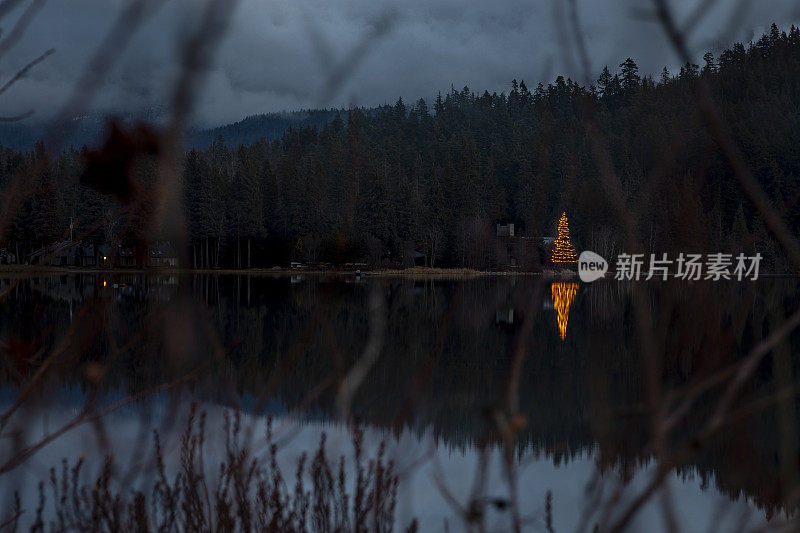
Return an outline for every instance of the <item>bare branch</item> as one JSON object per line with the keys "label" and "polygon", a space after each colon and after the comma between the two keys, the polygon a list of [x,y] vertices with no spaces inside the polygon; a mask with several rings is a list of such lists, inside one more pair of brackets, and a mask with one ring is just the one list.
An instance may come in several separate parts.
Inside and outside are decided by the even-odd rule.
{"label": "bare branch", "polygon": [[48,444],[74,428],[87,423],[96,421],[121,408],[132,403],[157,393],[172,389],[183,383],[196,379],[199,369],[172,381],[125,398],[96,413],[90,413],[84,410],[73,419],[54,432],[49,434],[38,442],[25,448],[0,466],[0,474],[6,473],[18,466],[31,456]]}
{"label": "bare branch", "polygon": [[20,70],[5,84],[0,89],[0,94],[4,93],[18,81],[21,79],[33,68],[55,52],[55,48],[51,48],[35,59],[27,64]]}
{"label": "bare branch", "polygon": [[[33,0],[26,10],[22,14],[7,37],[2,41],[0,41],[0,59],[20,40],[38,12],[44,7],[45,0]],[[0,14],[2,11],[2,6],[0,6]]]}

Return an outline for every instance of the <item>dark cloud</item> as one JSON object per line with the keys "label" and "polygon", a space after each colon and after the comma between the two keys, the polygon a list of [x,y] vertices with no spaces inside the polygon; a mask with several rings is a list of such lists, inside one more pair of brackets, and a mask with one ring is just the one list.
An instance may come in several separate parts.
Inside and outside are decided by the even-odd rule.
{"label": "dark cloud", "polygon": [[[582,79],[565,0],[496,0],[488,3],[465,0],[308,0],[242,0],[231,28],[209,72],[197,112],[197,121],[206,124],[230,122],[255,113],[323,105],[376,104],[394,101],[399,95],[409,101],[434,95],[436,91],[467,85],[476,90],[507,91],[511,78],[524,78],[532,85],[562,74]],[[58,51],[0,99],[0,114],[15,114],[35,107],[41,119],[55,112],[72,89],[90,56],[125,3],[120,0],[50,0],[15,48],[0,63],[0,75],[6,79],[18,68],[52,46]],[[137,111],[162,105],[178,69],[176,47],[202,9],[202,0],[173,0],[156,10],[108,77],[94,107],[100,110]],[[656,74],[665,65],[675,68],[677,62],[657,24],[652,21],[647,0],[577,0],[577,5],[593,71],[633,56],[644,72]],[[718,49],[736,40],[745,40],[765,30],[773,20],[784,27],[798,19],[798,8],[786,0],[762,0],[750,2],[720,0],[696,25],[690,41],[699,58],[707,48]],[[701,0],[672,1],[681,22],[687,23]],[[334,93],[329,95],[329,80],[338,75],[343,76]],[[22,11],[18,10],[1,22],[7,30]],[[353,66],[342,62],[348,56],[357,60]]]}

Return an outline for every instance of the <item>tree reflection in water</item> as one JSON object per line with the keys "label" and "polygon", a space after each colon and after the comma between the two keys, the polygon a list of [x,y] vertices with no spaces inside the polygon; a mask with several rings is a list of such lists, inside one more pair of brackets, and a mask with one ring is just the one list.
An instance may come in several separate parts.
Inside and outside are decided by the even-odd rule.
{"label": "tree reflection in water", "polygon": [[557,321],[560,338],[565,341],[566,336],[570,305],[572,304],[577,292],[578,284],[570,282],[556,282],[551,285],[551,294],[554,307],[557,313]]}
{"label": "tree reflection in water", "polygon": [[[534,456],[553,467],[552,475],[540,485],[526,482],[520,496],[522,514],[545,501],[541,493],[531,500],[532,489],[553,490],[554,506],[578,497],[558,486],[567,464],[586,470],[581,479],[593,476],[591,494],[616,494],[604,485],[615,479],[630,491],[663,469],[677,480],[694,479],[736,501],[742,497],[761,519],[796,513],[795,491],[800,473],[789,429],[797,426],[795,396],[798,368],[790,356],[800,348],[800,334],[788,337],[786,348],[765,359],[730,406],[731,416],[713,432],[703,432],[728,386],[725,378],[798,301],[797,280],[766,279],[757,283],[658,283],[639,286],[655,317],[649,332],[659,347],[659,373],[648,373],[632,320],[631,284],[611,281],[582,285],[579,299],[577,282],[550,283],[531,277],[485,277],[458,282],[371,278],[353,284],[351,279],[307,276],[297,284],[279,276],[102,274],[45,276],[0,282],[8,297],[0,302],[0,400],[5,414],[23,396],[25,408],[8,417],[2,432],[16,437],[0,442],[0,458],[7,460],[14,447],[35,445],[41,420],[60,425],[75,414],[101,412],[107,402],[152,391],[190,375],[191,382],[176,385],[159,405],[167,420],[180,424],[179,410],[192,401],[240,409],[254,422],[272,414],[296,421],[298,429],[360,420],[375,442],[391,435],[425,436],[425,446],[453,450],[476,461],[482,450],[494,449],[520,466]],[[371,335],[370,297],[374,293],[384,299],[385,334],[380,351],[351,400],[348,421],[337,411],[337,379],[358,362]],[[672,416],[664,434],[665,448],[684,452],[673,456],[656,451],[647,394],[653,379],[663,388]],[[68,433],[4,475],[20,476],[35,464],[54,465],[65,455],[72,463],[83,446]],[[510,374],[518,381],[518,409],[502,422]],[[109,438],[109,446],[86,458],[102,464],[103,453],[129,454],[125,440]],[[128,404],[140,416],[145,438],[152,424],[145,401]],[[469,482],[456,478],[464,467],[451,468],[444,477],[451,487]],[[602,505],[589,506],[589,524],[603,524]],[[559,334],[555,336],[552,315],[537,309],[555,307]],[[106,418],[96,419],[112,435],[120,434]],[[18,477],[0,477],[0,483],[14,490]],[[293,441],[281,438],[278,443],[292,451]],[[484,505],[494,490],[473,500]],[[22,503],[34,510],[36,494]],[[573,319],[568,340],[565,334],[569,313]],[[555,529],[567,519],[556,514]],[[676,497],[690,493],[682,485]]]}

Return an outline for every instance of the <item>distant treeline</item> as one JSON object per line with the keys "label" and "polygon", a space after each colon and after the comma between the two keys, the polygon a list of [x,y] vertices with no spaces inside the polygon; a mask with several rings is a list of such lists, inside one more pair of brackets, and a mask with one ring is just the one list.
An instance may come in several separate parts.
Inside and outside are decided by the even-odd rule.
{"label": "distant treeline", "polygon": [[291,128],[299,129],[308,128],[320,128],[334,119],[340,112],[334,109],[313,109],[290,112],[270,113],[250,116],[240,121],[227,125],[205,129],[198,129],[190,132],[186,137],[185,144],[189,149],[205,149],[215,142],[222,142],[227,145],[235,147],[241,144],[249,145],[259,140],[265,139],[269,141],[280,138]]}
{"label": "distant treeline", "polygon": [[[187,255],[197,266],[269,266],[290,261],[361,261],[410,264],[417,256],[434,266],[504,267],[513,248],[497,239],[494,224],[514,222],[519,236],[554,236],[558,214],[567,211],[576,249],[592,249],[609,258],[625,248],[619,213],[615,212],[600,161],[607,160],[622,186],[625,203],[637,222],[634,232],[646,253],[761,251],[768,269],[784,270],[785,262],[707,130],[697,110],[697,85],[706,82],[751,170],[792,229],[800,229],[797,187],[800,165],[800,30],[794,27],[786,34],[773,25],[770,32],[748,46],[737,44],[717,56],[707,53],[702,66],[688,63],[672,74],[665,69],[658,79],[640,75],[633,59],[623,61],[616,73],[605,67],[596,82],[587,87],[562,77],[533,89],[515,79],[508,94],[474,93],[468,87],[437,96],[431,110],[423,99],[409,106],[400,99],[392,106],[351,110],[317,126],[290,129],[278,139],[233,147],[222,141],[186,154],[182,186],[191,249]],[[9,249],[33,250],[64,235],[73,218],[76,234],[100,241],[132,240],[145,224],[113,200],[84,185],[85,152],[71,150],[50,161],[42,145],[24,154],[5,148],[0,155],[0,184],[7,200],[19,192],[28,192],[19,209],[5,209],[1,237]],[[139,189],[146,190],[156,166],[143,160],[134,173]],[[32,186],[24,191],[12,189],[13,176],[37,169]]]}
{"label": "distant treeline", "polygon": [[[130,125],[142,122],[153,124],[160,124],[167,121],[168,111],[160,106],[135,113],[116,113],[102,112],[92,113],[76,118],[70,122],[69,128],[57,132],[49,121],[37,122],[30,119],[17,122],[0,122],[0,136],[3,146],[20,150],[28,150],[47,135],[57,133],[63,137],[65,146],[73,146],[94,145],[102,142],[107,132],[109,117],[115,117],[117,121]],[[332,109],[268,113],[250,116],[240,121],[222,126],[207,128],[196,127],[189,130],[184,137],[184,146],[188,149],[204,149],[220,138],[228,145],[250,144],[261,139],[272,140],[280,137],[291,127],[296,128],[319,127],[332,120],[338,111]]]}

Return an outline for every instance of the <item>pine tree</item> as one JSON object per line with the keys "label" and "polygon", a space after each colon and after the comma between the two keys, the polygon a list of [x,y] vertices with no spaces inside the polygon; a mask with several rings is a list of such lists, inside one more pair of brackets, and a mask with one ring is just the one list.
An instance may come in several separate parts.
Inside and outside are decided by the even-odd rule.
{"label": "pine tree", "polygon": [[561,216],[558,225],[558,236],[555,241],[551,259],[552,263],[572,263],[577,261],[577,257],[575,249],[570,240],[570,235],[567,217],[565,211]]}
{"label": "pine tree", "polygon": [[702,69],[702,73],[716,73],[718,69],[714,56],[711,52],[707,52],[703,57],[704,61],[705,61],[705,65]]}
{"label": "pine tree", "polygon": [[660,82],[662,85],[666,85],[670,82],[671,78],[670,73],[667,67],[665,66],[662,71],[660,79]]}
{"label": "pine tree", "polygon": [[422,119],[429,117],[429,113],[427,103],[424,98],[420,98],[416,104],[416,109],[419,116]]}
{"label": "pine tree", "polygon": [[612,78],[609,69],[605,65],[597,81],[597,86],[602,96],[608,96],[608,89],[611,84]]}
{"label": "pine tree", "polygon": [[621,72],[622,88],[627,93],[634,91],[639,85],[641,80],[638,74],[638,66],[630,57],[618,66],[621,67]]}
{"label": "pine tree", "polygon": [[441,114],[444,108],[444,105],[442,99],[441,92],[438,92],[437,95],[434,106],[434,110],[437,115]]}

